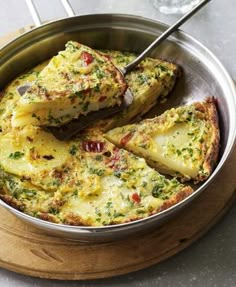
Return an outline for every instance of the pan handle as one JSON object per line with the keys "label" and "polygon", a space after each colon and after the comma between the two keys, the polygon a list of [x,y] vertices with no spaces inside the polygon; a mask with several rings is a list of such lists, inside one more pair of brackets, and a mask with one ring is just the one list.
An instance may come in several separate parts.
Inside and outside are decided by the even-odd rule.
{"label": "pan handle", "polygon": [[[38,12],[33,0],[25,0],[25,1],[27,5],[34,22],[34,23],[36,27],[42,25],[43,23]],[[68,16],[71,17],[76,15],[72,7],[68,1],[69,0],[60,0]]]}
{"label": "pan handle", "polygon": [[69,0],[61,0],[61,2],[68,16],[71,17],[76,16],[76,14],[73,9],[69,2],[67,1]]}

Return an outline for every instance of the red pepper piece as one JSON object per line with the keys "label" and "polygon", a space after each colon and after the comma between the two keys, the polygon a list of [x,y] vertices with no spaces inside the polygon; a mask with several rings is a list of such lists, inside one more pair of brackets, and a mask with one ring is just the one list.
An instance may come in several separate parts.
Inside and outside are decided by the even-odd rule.
{"label": "red pepper piece", "polygon": [[83,60],[86,64],[87,65],[88,65],[93,62],[94,58],[91,54],[85,51],[83,51],[81,55],[81,56]]}
{"label": "red pepper piece", "polygon": [[130,132],[129,133],[122,138],[121,137],[120,144],[124,146],[125,145],[126,145],[128,141],[132,138],[133,134],[134,133]]}
{"label": "red pepper piece", "polygon": [[91,141],[85,141],[82,143],[82,147],[84,151],[91,152],[96,152],[98,153],[103,151],[105,147],[105,143],[103,142],[97,141],[93,141],[89,140]]}
{"label": "red pepper piece", "polygon": [[131,200],[136,203],[139,204],[141,200],[141,199],[137,192],[133,193],[131,196]]}

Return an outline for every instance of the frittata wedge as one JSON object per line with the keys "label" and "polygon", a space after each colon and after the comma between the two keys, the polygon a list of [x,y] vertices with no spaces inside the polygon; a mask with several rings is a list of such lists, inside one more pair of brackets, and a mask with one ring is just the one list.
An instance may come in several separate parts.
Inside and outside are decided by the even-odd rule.
{"label": "frittata wedge", "polygon": [[116,145],[124,148],[146,159],[148,163],[159,171],[163,173],[179,177],[183,180],[187,180],[192,179],[196,181],[204,181],[211,173],[216,164],[219,150],[219,132],[217,112],[213,98],[209,98],[204,102],[199,102],[189,105],[170,109],[163,114],[155,118],[145,120],[137,124],[129,125],[111,130],[104,136],[109,140]]}
{"label": "frittata wedge", "polygon": [[33,126],[28,126],[20,130],[15,130],[0,136],[0,160],[1,164],[0,181],[1,190],[0,197],[9,204],[30,215],[53,222],[74,225],[99,226],[122,223],[143,218],[164,210],[184,199],[193,192],[192,188],[179,183],[176,179],[168,180],[146,164],[144,160],[122,149],[116,147],[101,136],[81,138],[67,143],[56,140],[51,134]]}
{"label": "frittata wedge", "polygon": [[[158,101],[160,102],[165,101],[167,97],[173,89],[176,83],[177,78],[181,75],[181,68],[177,65],[164,60],[149,58],[145,58],[137,67],[126,75],[125,79],[134,98],[132,104],[126,109],[112,117],[101,120],[97,122],[91,127],[90,132],[94,129],[98,129],[101,131],[105,132],[113,128],[121,126],[129,123],[138,117],[140,117],[149,111]],[[131,53],[116,51],[105,51],[104,53],[110,58],[114,65],[120,68],[124,67],[135,59],[136,55]]]}
{"label": "frittata wedge", "polygon": [[58,55],[52,58],[46,67],[41,71],[36,80],[22,96],[13,112],[12,127],[19,127],[32,124],[39,126],[60,126],[81,115],[86,115],[90,112],[117,105],[121,105],[127,86],[122,74],[112,63],[108,58],[92,49],[79,43],[70,41],[66,45],[66,49],[58,53]]}
{"label": "frittata wedge", "polygon": [[[149,111],[150,108],[155,105],[158,99],[161,101],[165,99],[175,85],[176,79],[180,74],[180,70],[177,65],[157,59],[146,58],[135,70],[130,72],[125,79],[134,97],[133,101],[129,108],[118,114],[112,117],[101,120],[93,124],[89,130],[88,128],[88,133],[100,130],[101,131],[106,131],[115,127],[127,124],[135,118],[144,114]],[[16,110],[21,97],[18,91],[18,87],[24,86],[28,83],[36,81],[37,83],[41,71],[47,66],[48,61],[21,75],[11,82],[2,93],[2,98],[0,104],[0,127],[4,133],[12,129],[12,113]],[[130,53],[125,53],[117,51],[99,51],[97,52],[102,53],[107,57],[119,68],[121,68],[132,61],[136,56]],[[34,122],[37,123],[37,119],[33,118]]]}

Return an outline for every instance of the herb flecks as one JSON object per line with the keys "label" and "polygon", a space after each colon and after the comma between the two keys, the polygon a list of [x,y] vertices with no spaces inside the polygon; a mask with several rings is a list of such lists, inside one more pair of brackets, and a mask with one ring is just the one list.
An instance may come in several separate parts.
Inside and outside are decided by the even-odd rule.
{"label": "herb flecks", "polygon": [[34,113],[32,114],[32,118],[36,118],[39,122],[40,121],[40,117],[38,116]]}
{"label": "herb flecks", "polygon": [[78,150],[77,146],[73,145],[70,147],[69,153],[72,155],[76,155],[76,154]]}
{"label": "herb flecks", "polygon": [[89,169],[89,170],[91,174],[95,174],[99,176],[100,176],[104,175],[105,171],[104,169],[92,168]]}
{"label": "herb flecks", "polygon": [[157,184],[153,187],[152,192],[153,197],[158,198],[161,194],[163,192],[164,184],[163,184],[159,183],[161,184]]}
{"label": "herb flecks", "polygon": [[24,153],[19,151],[17,151],[13,153],[10,153],[9,158],[12,159],[16,160],[22,158],[24,155]]}

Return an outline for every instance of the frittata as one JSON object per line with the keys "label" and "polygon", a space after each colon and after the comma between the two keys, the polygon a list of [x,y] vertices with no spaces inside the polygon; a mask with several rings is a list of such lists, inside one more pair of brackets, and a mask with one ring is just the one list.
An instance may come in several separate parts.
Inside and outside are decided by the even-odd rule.
{"label": "frittata", "polygon": [[204,181],[211,173],[216,164],[219,150],[219,131],[216,107],[213,99],[209,98],[206,102],[199,102],[189,105],[174,108],[155,118],[151,119],[147,119],[137,124],[129,125],[111,130],[104,136],[109,140],[116,145],[125,148],[139,156],[144,157],[150,165],[155,167],[160,172],[182,178],[184,180],[194,179],[196,181]]}
{"label": "frittata", "polygon": [[[157,100],[164,101],[172,90],[180,73],[180,69],[177,65],[158,59],[146,58],[137,68],[126,75],[125,79],[133,95],[134,99],[130,107],[118,114],[104,120],[101,120],[93,124],[88,130],[89,133],[99,130],[103,132],[115,127],[127,124],[138,116],[145,114],[147,112],[156,104]],[[8,85],[2,93],[2,99],[0,103],[0,127],[4,133],[12,129],[12,114],[17,108],[21,97],[18,91],[18,88],[32,82],[37,81],[41,71],[43,69],[47,66],[48,62],[45,62],[18,77]],[[135,54],[125,52],[125,53],[117,51],[98,51],[107,57],[120,69],[132,61],[136,57]],[[37,121],[34,117],[34,121],[37,122]]]}
{"label": "frittata", "polygon": [[70,41],[66,45],[66,49],[58,53],[58,55],[52,58],[48,64],[39,74],[37,78],[23,94],[13,112],[12,123],[12,127],[19,127],[31,124],[39,126],[59,126],[79,117],[81,115],[86,115],[90,112],[113,106],[122,104],[127,85],[121,73],[108,58],[92,49],[79,43]]}
{"label": "frittata", "polygon": [[184,199],[192,193],[193,189],[180,183],[174,178],[169,180],[148,166],[144,160],[125,150],[116,147],[101,136],[91,137],[86,136],[76,140],[68,142],[59,141],[50,134],[35,126],[27,126],[20,130],[15,130],[0,136],[0,154],[1,170],[0,175],[1,193],[0,197],[6,202],[22,211],[35,217],[54,222],[75,225],[98,226],[128,222],[149,216],[165,209]]}
{"label": "frittata", "polygon": [[[147,134],[141,140],[148,149],[153,140],[148,143],[149,130],[158,131],[154,136],[155,144],[175,143],[175,136],[180,136],[179,146],[166,156],[171,162],[176,161],[178,165],[182,159],[186,160],[182,174],[176,169],[160,161],[156,162],[134,146],[129,149],[128,144],[132,143],[137,128],[137,138],[142,124],[134,125],[131,134],[128,126],[112,131],[104,136],[102,132],[127,124],[147,112],[158,100],[163,101],[173,88],[180,71],[179,66],[157,59],[147,58],[124,78],[135,98],[129,108],[111,118],[99,121],[71,141],[59,141],[47,130],[39,126],[58,126],[78,116],[79,109],[73,107],[79,103],[85,115],[90,109],[89,104],[84,105],[85,96],[100,109],[107,99],[103,98],[103,93],[109,85],[102,73],[106,73],[100,65],[100,58],[110,65],[111,70],[115,67],[122,68],[135,58],[134,54],[115,51],[90,51],[87,47],[70,41],[65,51],[61,52],[54,58],[40,65],[15,79],[2,93],[0,108],[0,198],[12,206],[29,215],[52,222],[73,225],[100,226],[123,223],[147,217],[170,207],[192,194],[193,188],[180,182],[175,178],[204,180],[211,172],[218,153],[219,134],[213,101],[208,100],[208,105],[201,103],[168,111],[160,117],[146,121]],[[191,166],[191,161],[186,152],[191,152],[192,147],[183,151],[181,159],[179,149],[184,149],[191,132],[187,131],[190,126],[193,131],[192,141],[199,144],[201,136],[201,146],[203,154],[209,158],[202,166],[202,171],[196,174],[197,164]],[[127,87],[120,78],[116,68],[112,77],[117,79],[116,86],[108,97],[121,100],[114,90],[124,91]],[[168,179],[146,164],[145,159],[161,171],[176,176]],[[204,135],[209,131],[210,118],[214,124],[214,130],[212,142]],[[37,110],[28,114],[26,106],[30,103],[30,108],[38,106],[38,100],[47,103]],[[174,125],[168,131],[164,131],[167,127],[164,123],[167,118]],[[61,88],[66,95],[63,101],[60,92],[57,97],[53,92]],[[76,83],[62,73],[67,70],[73,74]],[[90,78],[88,91],[82,79]],[[18,91],[23,89],[31,84],[22,97]],[[83,95],[77,93],[80,79],[82,81],[80,87]],[[158,127],[163,127],[163,131],[155,130],[158,121]],[[48,90],[53,91],[48,100]],[[213,153],[213,139],[215,144],[215,153]],[[102,86],[95,85],[97,79]],[[59,100],[58,105],[49,106]],[[196,130],[193,124],[196,119]],[[194,157],[198,154],[193,150]],[[80,61],[76,58],[80,54]],[[88,52],[92,57],[87,54],[82,52]]]}

